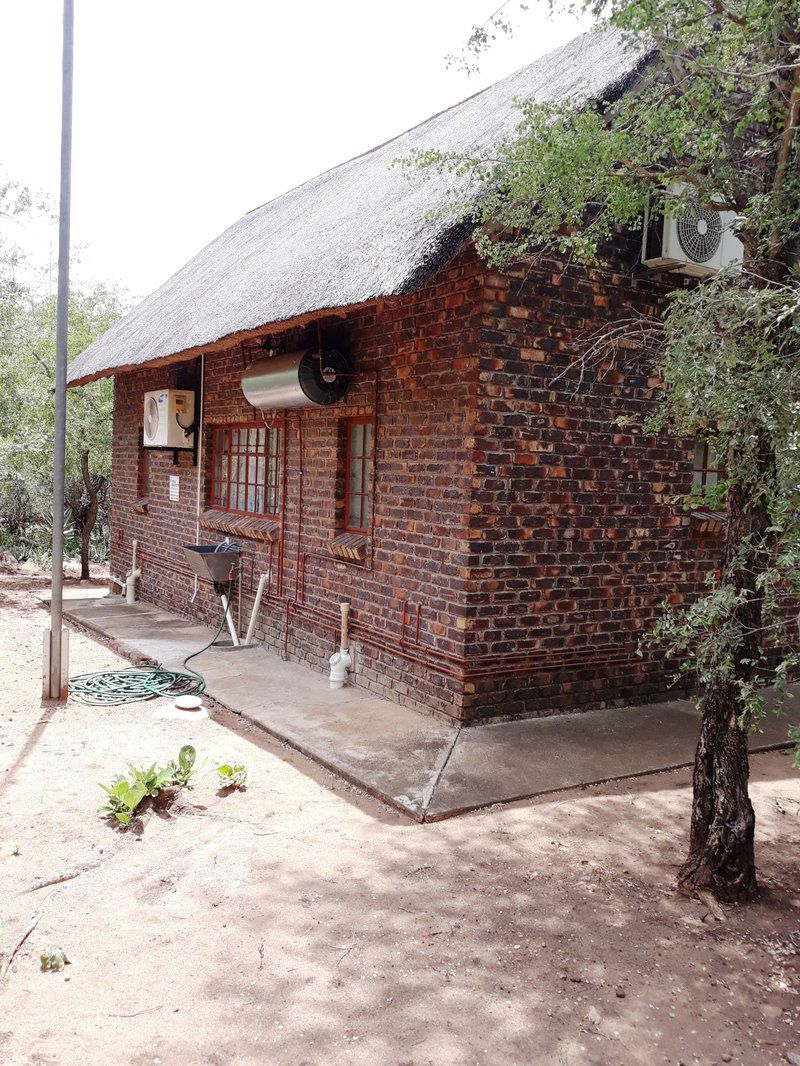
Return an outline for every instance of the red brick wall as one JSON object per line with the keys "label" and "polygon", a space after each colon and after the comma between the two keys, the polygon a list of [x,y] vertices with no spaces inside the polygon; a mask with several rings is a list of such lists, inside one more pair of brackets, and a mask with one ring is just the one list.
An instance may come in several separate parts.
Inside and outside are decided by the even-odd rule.
{"label": "red brick wall", "polygon": [[[465,697],[464,717],[551,713],[596,704],[642,702],[665,693],[673,666],[654,653],[637,656],[637,643],[665,599],[681,603],[699,590],[719,551],[716,537],[701,534],[673,499],[689,491],[692,475],[692,442],[643,436],[641,422],[658,405],[657,380],[636,346],[605,357],[601,365],[580,366],[589,338],[611,320],[636,315],[656,316],[666,287],[683,279],[646,278],[631,269],[637,264],[638,238],[619,239],[612,251],[610,269],[586,271],[549,260],[502,276],[488,271],[482,281],[479,384],[473,503],[469,521],[473,583],[469,594],[467,655],[494,658],[492,676],[471,677]],[[629,428],[614,424],[618,416],[633,416]]]}
{"label": "red brick wall", "polygon": [[[461,718],[551,713],[600,703],[641,701],[667,690],[668,666],[655,657],[636,658],[634,644],[664,599],[694,596],[714,558],[717,541],[697,533],[669,497],[686,491],[692,477],[689,442],[644,438],[638,425],[620,430],[613,419],[624,413],[639,421],[657,403],[656,382],[635,350],[627,367],[588,368],[582,379],[569,369],[591,332],[611,317],[656,310],[666,283],[633,276],[637,247],[620,241],[612,270],[584,272],[545,262],[530,270],[495,276],[467,250],[421,292],[322,323],[323,342],[347,350],[357,371],[344,402],[332,408],[309,408],[277,418],[287,434],[286,506],[282,541],[272,549],[271,595],[260,611],[256,636],[275,649],[322,671],[334,649],[339,599],[350,600],[356,655],[355,683],[390,699]],[[191,455],[151,452],[148,514],[136,514],[138,441],[144,390],[178,386],[189,365],[124,373],[116,377],[111,569],[124,573],[133,536],[142,544],[142,597],[211,622],[219,618],[218,602],[207,585],[190,606],[193,585],[180,545],[195,542],[196,484]],[[377,394],[376,488],[373,533],[364,566],[331,558],[326,545],[341,529],[341,420],[349,415],[374,415]],[[258,417],[244,400],[239,384],[243,369],[263,351],[254,343],[206,356],[203,508],[210,505],[210,427]],[[269,545],[245,539],[241,628],[246,627],[258,575],[269,567]],[[316,344],[316,327],[264,336],[265,345],[290,350]],[[181,475],[181,502],[168,502],[169,474]],[[218,541],[223,534],[201,531],[201,542]]]}
{"label": "red brick wall", "polygon": [[[343,402],[332,408],[309,408],[278,416],[287,439],[286,488],[282,580],[279,543],[272,550],[272,597],[262,605],[256,635],[267,644],[322,671],[335,648],[339,600],[349,600],[356,653],[355,682],[397,701],[459,716],[463,696],[450,659],[463,658],[466,608],[467,514],[464,504],[471,490],[471,430],[475,415],[476,344],[473,333],[479,266],[470,255],[460,257],[425,292],[352,313],[344,320],[329,319],[322,326],[323,343],[346,349],[357,372]],[[141,597],[209,621],[219,618],[219,602],[203,583],[195,605],[188,604],[193,585],[180,546],[195,542],[196,482],[190,454],[182,454],[175,468],[171,452],[151,451],[148,514],[135,514],[138,440],[145,390],[178,386],[185,364],[119,374],[116,379],[111,562],[115,575],[126,570],[132,537],[140,540],[143,563]],[[327,543],[341,530],[341,421],[350,415],[375,413],[377,372],[376,490],[373,535],[364,565],[339,561],[328,554]],[[258,418],[239,388],[243,369],[264,351],[255,345],[205,357],[205,446],[203,508],[209,506],[211,426]],[[268,571],[270,550],[264,542],[245,540],[241,627],[246,627],[259,574]],[[316,327],[264,338],[282,351],[316,345]],[[168,478],[174,472],[181,476],[180,503],[168,501]],[[223,535],[201,531],[201,543],[219,541]],[[300,437],[302,432],[302,524],[300,520]],[[403,634],[404,602],[408,624]]]}

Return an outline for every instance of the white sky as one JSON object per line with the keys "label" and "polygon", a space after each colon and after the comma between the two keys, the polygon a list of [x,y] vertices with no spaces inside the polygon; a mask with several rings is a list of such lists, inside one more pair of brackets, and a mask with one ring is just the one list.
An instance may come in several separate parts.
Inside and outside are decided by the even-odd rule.
{"label": "white sky", "polygon": [[[589,24],[564,16],[552,19],[534,3],[511,40],[499,40],[472,78],[445,66],[444,55],[460,49],[474,23],[484,21],[498,0],[286,0],[76,0],[75,96],[73,166],[73,243],[82,246],[80,274],[123,284],[135,298],[145,295],[246,211],[318,173],[389,138],[502,77],[576,35]],[[0,0],[0,167],[16,179],[55,195],[58,188],[60,97],[61,0]],[[56,226],[42,223],[24,241],[37,261],[55,259]]]}

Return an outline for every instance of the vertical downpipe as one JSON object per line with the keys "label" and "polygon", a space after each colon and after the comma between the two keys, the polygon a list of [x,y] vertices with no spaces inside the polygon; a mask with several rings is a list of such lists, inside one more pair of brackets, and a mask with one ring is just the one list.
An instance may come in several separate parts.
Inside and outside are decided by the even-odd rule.
{"label": "vertical downpipe", "polygon": [[[200,391],[199,404],[199,417],[196,431],[198,435],[197,463],[196,468],[196,522],[195,543],[199,545],[200,531],[200,519],[204,476],[203,453],[203,446],[204,434],[203,430],[204,410],[204,352],[201,357]],[[193,604],[198,594],[199,584],[199,576],[195,575],[193,592],[189,602]]]}

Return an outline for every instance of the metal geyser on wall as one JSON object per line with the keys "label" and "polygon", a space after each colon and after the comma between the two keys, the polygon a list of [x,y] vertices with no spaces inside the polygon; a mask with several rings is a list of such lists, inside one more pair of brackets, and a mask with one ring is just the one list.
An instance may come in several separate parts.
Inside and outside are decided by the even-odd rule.
{"label": "metal geyser on wall", "polygon": [[329,406],[338,402],[344,395],[349,384],[350,370],[347,358],[335,349],[330,348],[322,350],[301,350],[263,358],[256,361],[245,371],[242,380],[242,390],[247,401],[254,407],[264,410],[319,406]]}

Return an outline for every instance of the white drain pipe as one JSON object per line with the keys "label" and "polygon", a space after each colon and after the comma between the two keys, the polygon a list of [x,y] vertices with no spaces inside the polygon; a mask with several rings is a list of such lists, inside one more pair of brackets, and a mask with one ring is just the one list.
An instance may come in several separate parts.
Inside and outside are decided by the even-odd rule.
{"label": "white drain pipe", "polygon": [[229,599],[225,593],[220,592],[220,597],[231,637],[234,647],[240,647],[240,642],[234,622],[231,616]]}
{"label": "white drain pipe", "polygon": [[341,689],[347,683],[347,673],[352,667],[352,657],[349,651],[349,634],[348,629],[349,603],[343,601],[340,605],[341,619],[340,650],[332,655],[329,660],[330,670],[330,689]]}
{"label": "white drain pipe", "polygon": [[141,569],[137,566],[138,540],[134,539],[132,543],[132,559],[131,568],[126,577],[125,588],[126,604],[131,605],[136,602],[136,582],[141,578]]}
{"label": "white drain pipe", "polygon": [[269,575],[264,572],[260,577],[246,635],[243,646],[247,647],[251,646],[253,638],[265,586]]}

